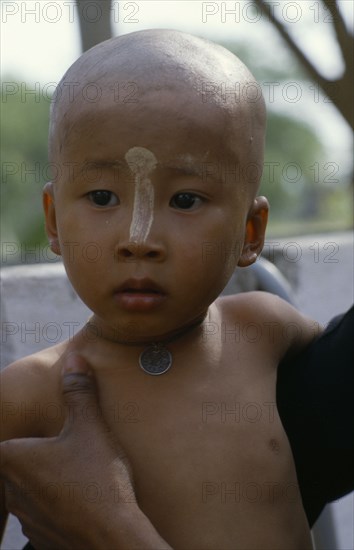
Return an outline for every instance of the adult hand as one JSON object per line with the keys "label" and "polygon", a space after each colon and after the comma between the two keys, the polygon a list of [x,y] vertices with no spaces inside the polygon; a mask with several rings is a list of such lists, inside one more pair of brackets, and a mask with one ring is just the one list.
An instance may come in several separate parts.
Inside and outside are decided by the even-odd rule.
{"label": "adult hand", "polygon": [[66,412],[65,424],[59,436],[50,438],[26,438],[1,442],[1,476],[5,483],[6,506],[9,512],[17,516],[22,524],[23,531],[37,550],[70,550],[74,549],[130,548],[163,549],[171,548],[161,538],[139,508],[136,502],[129,465],[123,450],[102,418],[98,402],[95,382],[92,372],[84,359],[76,354],[72,354],[67,357],[63,370],[62,389]]}

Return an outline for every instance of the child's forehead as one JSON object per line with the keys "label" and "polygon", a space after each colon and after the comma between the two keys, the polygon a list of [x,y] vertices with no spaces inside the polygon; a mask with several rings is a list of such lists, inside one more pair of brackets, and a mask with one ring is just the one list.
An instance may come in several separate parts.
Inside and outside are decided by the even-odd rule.
{"label": "child's forehead", "polygon": [[[206,100],[197,88],[183,82],[161,80],[158,85],[137,80],[128,84],[121,93],[125,94],[128,89],[130,101],[124,101],[125,96],[115,96],[114,83],[106,79],[100,82],[99,97],[94,101],[90,101],[81,93],[67,107],[58,125],[60,138],[68,143],[76,136],[83,135],[94,143],[110,136],[111,141],[126,142],[127,148],[144,143],[149,147],[153,143],[162,140],[160,148],[183,145],[181,152],[189,153],[191,149],[208,151],[212,148],[221,148],[225,151],[239,149],[242,144],[253,137],[254,131],[252,108],[243,102],[232,106],[214,98]],[[189,150],[183,148],[188,144]]]}
{"label": "child's forehead", "polygon": [[[204,105],[195,93],[184,94],[169,88],[154,93],[150,92],[136,104],[118,104],[108,95],[106,99],[102,99],[98,108],[85,102],[78,104],[72,108],[59,138],[62,142],[62,157],[68,157],[90,162],[123,159],[126,152],[133,147],[142,146],[150,150],[157,156],[159,163],[172,167],[176,161],[186,164],[216,161],[222,162],[228,159],[238,159],[245,143],[252,130],[246,119],[242,115],[231,122],[227,112],[213,104]],[[238,131],[231,132],[231,126],[238,127]]]}

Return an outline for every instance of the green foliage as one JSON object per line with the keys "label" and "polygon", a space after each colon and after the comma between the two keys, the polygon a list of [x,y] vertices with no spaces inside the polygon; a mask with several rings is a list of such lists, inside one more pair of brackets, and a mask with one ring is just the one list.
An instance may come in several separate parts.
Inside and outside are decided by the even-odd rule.
{"label": "green foliage", "polygon": [[[41,191],[48,176],[47,151],[47,140],[50,100],[42,95],[39,87],[19,82],[14,78],[9,77],[4,79],[1,98],[1,124],[0,128],[2,151],[1,210],[2,228],[2,241],[9,243],[23,243],[23,246],[34,246],[46,242],[43,223]],[[9,84],[16,93],[6,93],[9,89]],[[30,90],[36,90],[35,94],[25,93]]]}
{"label": "green foliage", "polygon": [[[268,118],[265,161],[261,192],[267,196],[271,205],[274,220],[294,218],[312,216],[318,214],[318,201],[320,194],[320,189],[315,180],[315,160],[324,157],[323,149],[316,136],[308,126],[301,122],[282,115],[271,113]],[[303,208],[305,200],[308,210]]]}

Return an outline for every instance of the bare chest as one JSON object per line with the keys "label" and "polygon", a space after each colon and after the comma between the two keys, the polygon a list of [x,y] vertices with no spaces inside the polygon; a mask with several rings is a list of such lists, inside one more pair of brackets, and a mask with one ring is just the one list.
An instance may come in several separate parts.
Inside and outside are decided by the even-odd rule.
{"label": "bare chest", "polygon": [[[199,376],[203,366],[196,369],[198,376],[186,372],[184,376],[151,377],[147,375],[133,383],[112,383],[102,377],[100,381],[104,415],[125,449],[132,463],[138,499],[143,510],[175,548],[214,548],[218,547],[235,548],[235,539],[243,543],[254,536],[254,545],[265,535],[255,535],[252,525],[255,520],[261,526],[272,517],[282,515],[294,513],[294,508],[301,514],[295,474],[290,447],[276,408],[275,393],[276,369],[264,369],[259,358],[260,366],[253,365],[251,370],[239,368],[227,369],[221,363],[213,369],[205,368],[205,377]],[[267,545],[277,540],[269,539]]]}

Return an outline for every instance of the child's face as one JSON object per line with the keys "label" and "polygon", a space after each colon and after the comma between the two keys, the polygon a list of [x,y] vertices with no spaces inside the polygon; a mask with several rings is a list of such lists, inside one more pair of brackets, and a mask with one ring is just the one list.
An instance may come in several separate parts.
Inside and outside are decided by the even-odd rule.
{"label": "child's face", "polygon": [[58,182],[45,195],[47,230],[50,239],[56,239],[69,277],[76,291],[106,329],[113,328],[123,337],[137,341],[162,338],[205,314],[208,307],[224,288],[236,265],[247,265],[255,260],[263,244],[267,207],[266,200],[253,201],[242,179],[238,158],[244,158],[243,141],[230,127],[221,109],[214,105],[207,105],[193,95],[188,98],[172,91],[162,90],[148,93],[137,103],[117,103],[108,95],[97,105],[87,102],[71,109],[70,131],[62,140]]}

